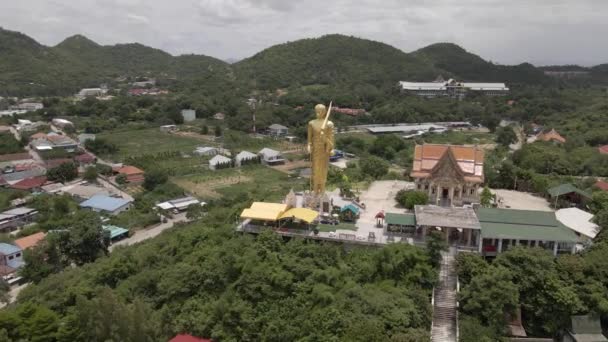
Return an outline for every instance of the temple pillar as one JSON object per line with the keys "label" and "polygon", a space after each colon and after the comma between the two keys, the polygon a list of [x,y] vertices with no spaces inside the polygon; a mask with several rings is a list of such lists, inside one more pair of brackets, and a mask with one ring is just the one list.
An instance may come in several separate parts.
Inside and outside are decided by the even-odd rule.
{"label": "temple pillar", "polygon": [[556,241],[554,241],[553,252],[554,256],[557,256],[558,252],[558,242]]}
{"label": "temple pillar", "polygon": [[478,233],[478,253],[480,253],[481,254],[483,250],[483,240],[480,233],[479,235]]}
{"label": "temple pillar", "polygon": [[450,243],[449,242],[449,234],[450,228],[446,227],[441,227],[446,231],[444,233],[446,242]]}
{"label": "temple pillar", "polygon": [[576,244],[573,244],[571,248],[571,254],[575,254],[576,252]]}
{"label": "temple pillar", "polygon": [[453,207],[454,205],[453,200],[454,202],[454,188],[452,185],[449,189],[449,196],[450,202],[450,206]]}
{"label": "temple pillar", "polygon": [[471,246],[472,234],[472,229],[467,229],[467,246]]}
{"label": "temple pillar", "polygon": [[502,239],[498,239],[498,241],[497,254],[502,252]]}

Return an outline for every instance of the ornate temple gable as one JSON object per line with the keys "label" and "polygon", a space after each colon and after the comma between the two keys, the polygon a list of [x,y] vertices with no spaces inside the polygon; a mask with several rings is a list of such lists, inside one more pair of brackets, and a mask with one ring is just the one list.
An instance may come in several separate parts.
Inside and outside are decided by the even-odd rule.
{"label": "ornate temple gable", "polygon": [[464,182],[464,175],[460,168],[452,151],[449,147],[444,153],[441,158],[433,168],[431,171],[431,179],[437,182],[453,183],[456,182],[460,183]]}

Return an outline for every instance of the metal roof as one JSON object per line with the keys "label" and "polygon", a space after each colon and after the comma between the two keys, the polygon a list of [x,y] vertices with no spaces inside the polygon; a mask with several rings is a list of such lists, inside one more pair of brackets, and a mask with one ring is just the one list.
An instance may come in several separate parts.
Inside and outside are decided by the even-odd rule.
{"label": "metal roof", "polygon": [[414,226],[416,225],[416,219],[415,215],[411,214],[388,213],[386,213],[385,216],[385,220],[388,225]]}
{"label": "metal roof", "polygon": [[111,212],[116,210],[130,203],[130,201],[121,198],[117,198],[101,195],[96,195],[81,203],[80,204],[81,207],[97,209]]}
{"label": "metal roof", "polygon": [[21,252],[21,250],[19,247],[6,243],[0,243],[0,254],[7,255],[9,255]]}
{"label": "metal roof", "polygon": [[231,161],[231,159],[221,155],[217,155],[210,159],[209,161],[209,165],[213,165],[214,166],[219,164],[230,163]]}
{"label": "metal roof", "polygon": [[591,221],[594,217],[593,214],[589,213],[577,208],[567,208],[559,210],[555,213],[557,220],[567,227],[580,234],[592,239],[598,234],[599,230],[599,226]]}
{"label": "metal roof", "polygon": [[569,183],[565,183],[567,184],[562,184],[548,189],[548,193],[553,197],[564,195],[570,193],[576,193],[582,196],[587,198],[591,198],[590,194],[582,190],[581,190]]}
{"label": "metal roof", "polygon": [[416,221],[418,225],[434,227],[466,228],[469,229],[480,229],[481,227],[474,210],[472,208],[456,207],[443,207],[432,205],[416,205],[415,208]]}
{"label": "metal roof", "polygon": [[558,241],[567,242],[578,242],[578,237],[571,230],[560,223],[556,218],[554,212],[508,209],[486,208],[479,208],[477,214],[481,227],[481,231],[482,237],[487,238],[517,239],[526,240]]}
{"label": "metal roof", "polygon": [[112,225],[103,225],[102,228],[110,233],[110,238],[113,239],[122,235],[126,234],[130,231],[124,228]]}

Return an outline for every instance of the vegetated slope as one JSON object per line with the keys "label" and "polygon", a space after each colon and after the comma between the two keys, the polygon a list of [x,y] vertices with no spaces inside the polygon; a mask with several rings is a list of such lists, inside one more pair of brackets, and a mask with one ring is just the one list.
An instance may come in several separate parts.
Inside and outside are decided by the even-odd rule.
{"label": "vegetated slope", "polygon": [[355,83],[370,83],[376,85],[396,82],[405,79],[423,80],[435,77],[438,72],[435,68],[413,56],[403,52],[389,45],[379,42],[340,35],[329,35],[314,39],[305,39],[278,45],[268,48],[253,56],[233,65],[239,78],[245,80],[251,80],[252,84],[258,88],[271,89],[290,86],[295,84],[308,85],[314,84]]}
{"label": "vegetated slope", "polygon": [[437,43],[418,50],[411,54],[429,63],[436,68],[445,70],[453,74],[459,79],[469,81],[504,82],[533,84],[546,83],[550,79],[544,75],[543,71],[528,63],[513,66],[497,65],[487,61],[476,55],[468,52],[460,46],[450,43]]}
{"label": "vegetated slope", "polygon": [[[0,95],[68,95],[83,87],[97,86],[101,83],[109,81],[118,76],[145,76],[192,79],[209,77],[209,73],[224,75],[219,78],[231,75],[229,65],[221,60],[202,55],[191,55],[175,57],[161,50],[148,47],[137,43],[102,46],[80,35],[70,37],[54,47],[47,47],[38,43],[31,38],[21,33],[0,29]],[[214,81],[219,79],[215,76]]]}

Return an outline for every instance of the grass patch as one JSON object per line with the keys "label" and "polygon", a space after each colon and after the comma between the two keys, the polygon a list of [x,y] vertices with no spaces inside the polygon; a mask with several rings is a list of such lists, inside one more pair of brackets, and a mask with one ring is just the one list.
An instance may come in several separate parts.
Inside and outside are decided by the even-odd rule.
{"label": "grass patch", "polygon": [[302,190],[308,186],[308,181],[304,179],[300,179],[261,165],[252,165],[247,167],[224,169],[215,171],[207,170],[198,174],[185,176],[171,177],[172,181],[187,191],[204,200],[217,199],[222,197],[235,198],[250,198],[255,200],[276,201],[282,200],[292,187],[296,191]]}
{"label": "grass patch", "polygon": [[353,223],[341,222],[337,225],[333,225],[321,224],[317,225],[317,229],[321,232],[333,232],[337,230],[346,230],[357,231],[357,227]]}
{"label": "grass patch", "polygon": [[177,151],[188,153],[192,153],[195,147],[204,145],[204,143],[196,139],[188,137],[184,137],[162,132],[157,128],[125,131],[120,131],[104,132],[97,135],[98,138],[102,138],[111,143],[115,144],[119,148],[118,152],[104,157],[108,157],[117,161],[121,161],[131,156],[136,156],[144,154],[156,154],[164,152]]}

